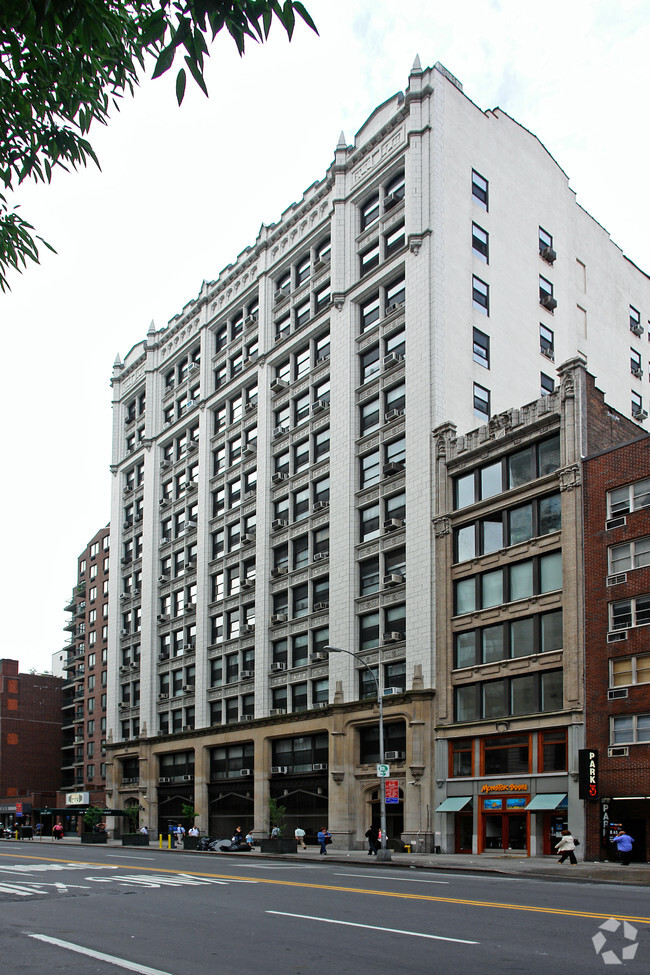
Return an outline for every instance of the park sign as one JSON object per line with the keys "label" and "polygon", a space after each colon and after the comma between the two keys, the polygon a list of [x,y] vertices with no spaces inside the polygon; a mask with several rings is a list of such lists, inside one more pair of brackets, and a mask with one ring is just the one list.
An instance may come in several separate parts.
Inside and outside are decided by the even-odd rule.
{"label": "park sign", "polygon": [[385,779],[385,800],[386,804],[397,803],[399,802],[399,781],[395,779]]}
{"label": "park sign", "polygon": [[593,799],[598,798],[599,794],[598,773],[598,749],[579,749],[578,754],[579,788],[579,799]]}

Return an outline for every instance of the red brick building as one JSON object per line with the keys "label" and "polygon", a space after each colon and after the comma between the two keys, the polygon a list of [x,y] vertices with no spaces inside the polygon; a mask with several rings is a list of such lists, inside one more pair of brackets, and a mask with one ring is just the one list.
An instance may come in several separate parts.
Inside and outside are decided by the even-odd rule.
{"label": "red brick building", "polygon": [[19,661],[3,658],[0,662],[0,822],[11,826],[35,822],[33,810],[53,803],[60,779],[62,679],[51,675],[19,673]]}
{"label": "red brick building", "polygon": [[614,858],[616,851],[609,838],[619,823],[635,839],[633,861],[650,860],[650,628],[650,437],[645,435],[589,456],[584,461],[584,496],[586,745],[598,751],[598,799],[585,801],[586,816],[585,849],[586,859]]}

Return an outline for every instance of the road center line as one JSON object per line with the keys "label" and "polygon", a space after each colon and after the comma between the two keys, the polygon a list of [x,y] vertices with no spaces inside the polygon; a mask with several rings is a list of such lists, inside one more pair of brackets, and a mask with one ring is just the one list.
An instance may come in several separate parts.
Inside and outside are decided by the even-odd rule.
{"label": "road center line", "polygon": [[360,928],[370,931],[379,931],[429,939],[462,944],[478,944],[480,942],[440,936],[400,929],[396,929],[352,922],[331,919],[320,916],[311,916],[275,911],[268,911],[265,913],[307,920],[319,921],[325,923],[335,924]]}
{"label": "road center line", "polygon": [[133,856],[118,854],[107,854],[107,857],[114,858],[123,859],[146,860],[155,860],[155,857],[149,856]]}
{"label": "road center line", "polygon": [[383,880],[390,881],[405,882],[427,884],[449,885],[450,881],[433,880],[405,877],[368,874],[335,873],[334,876],[349,877],[361,877],[365,879]]}
{"label": "road center line", "polygon": [[142,965],[114,956],[55,938],[40,934],[25,932],[28,937],[90,957],[101,961],[108,962],[124,969],[144,975],[170,975],[170,973],[144,965]]}

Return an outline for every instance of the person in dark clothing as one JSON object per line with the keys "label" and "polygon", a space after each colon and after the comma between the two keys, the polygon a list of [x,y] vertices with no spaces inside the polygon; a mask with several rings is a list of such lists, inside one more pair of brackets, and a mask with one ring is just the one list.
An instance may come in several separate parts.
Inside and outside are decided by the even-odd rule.
{"label": "person in dark clothing", "polygon": [[325,826],[318,832],[317,836],[320,846],[320,855],[327,855],[327,845],[331,840],[331,835]]}
{"label": "person in dark clothing", "polygon": [[379,832],[377,826],[372,825],[366,832],[365,835],[368,841],[369,849],[368,855],[376,855],[377,853],[379,841]]}

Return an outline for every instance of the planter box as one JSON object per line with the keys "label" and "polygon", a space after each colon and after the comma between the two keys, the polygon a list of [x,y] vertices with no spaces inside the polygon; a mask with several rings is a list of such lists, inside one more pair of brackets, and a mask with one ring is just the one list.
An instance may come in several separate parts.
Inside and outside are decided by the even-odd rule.
{"label": "planter box", "polygon": [[125,846],[149,846],[149,836],[143,834],[138,833],[134,834],[124,834],[121,839],[122,845]]}
{"label": "planter box", "polygon": [[288,854],[297,852],[297,843],[295,838],[263,839],[260,842],[260,851],[263,853]]}
{"label": "planter box", "polygon": [[100,844],[106,844],[108,837],[106,833],[81,833],[81,843]]}
{"label": "planter box", "polygon": [[186,835],[183,841],[183,849],[187,851],[192,850],[196,850],[197,845],[199,837]]}

